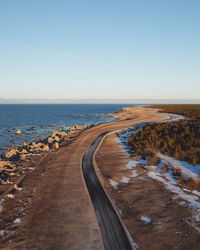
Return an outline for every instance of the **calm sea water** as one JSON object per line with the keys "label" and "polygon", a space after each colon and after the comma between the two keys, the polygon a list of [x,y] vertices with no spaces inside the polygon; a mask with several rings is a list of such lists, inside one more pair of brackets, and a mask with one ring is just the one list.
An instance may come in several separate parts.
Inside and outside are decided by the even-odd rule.
{"label": "calm sea water", "polygon": [[[5,147],[10,147],[21,144],[25,140],[29,142],[35,138],[36,139],[47,137],[51,133],[46,130],[65,129],[69,129],[70,125],[73,124],[84,125],[89,123],[94,124],[111,121],[114,119],[107,116],[100,116],[100,114],[105,114],[114,112],[118,111],[123,107],[130,106],[130,104],[62,104],[47,104],[49,105],[41,104],[2,104],[0,107],[0,148]],[[19,129],[22,131],[21,136],[15,135],[14,132]],[[56,124],[56,127],[51,127],[52,124]]]}

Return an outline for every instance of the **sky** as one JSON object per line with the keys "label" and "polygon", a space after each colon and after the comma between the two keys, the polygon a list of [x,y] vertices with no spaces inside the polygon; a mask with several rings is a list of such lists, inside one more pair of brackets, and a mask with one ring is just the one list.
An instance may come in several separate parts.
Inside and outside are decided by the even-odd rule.
{"label": "sky", "polygon": [[0,0],[0,101],[10,101],[39,102],[43,101],[54,102],[113,102],[134,103],[138,101],[157,102],[189,102],[200,103],[200,0],[194,0],[72,0]]}

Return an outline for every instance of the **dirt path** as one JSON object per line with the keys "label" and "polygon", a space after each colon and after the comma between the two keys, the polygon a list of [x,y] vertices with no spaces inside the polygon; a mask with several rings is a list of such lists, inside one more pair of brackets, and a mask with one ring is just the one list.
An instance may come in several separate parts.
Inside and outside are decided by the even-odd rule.
{"label": "dirt path", "polygon": [[[50,153],[42,159],[33,172],[27,176],[23,184],[23,191],[15,193],[15,198],[7,200],[4,204],[1,215],[6,226],[4,230],[5,237],[2,238],[1,245],[1,249],[97,249],[104,249],[101,234],[94,210],[85,184],[82,172],[82,158],[85,152],[96,137],[100,134],[109,130],[115,130],[127,127],[137,123],[153,121],[160,121],[167,118],[167,114],[161,114],[157,113],[152,110],[136,107],[132,111],[129,115],[129,120],[122,120],[127,118],[126,113],[122,114],[118,117],[120,120],[116,122],[103,124],[96,126],[82,132],[78,138],[70,144]],[[13,223],[14,220],[19,217],[21,221]]]}

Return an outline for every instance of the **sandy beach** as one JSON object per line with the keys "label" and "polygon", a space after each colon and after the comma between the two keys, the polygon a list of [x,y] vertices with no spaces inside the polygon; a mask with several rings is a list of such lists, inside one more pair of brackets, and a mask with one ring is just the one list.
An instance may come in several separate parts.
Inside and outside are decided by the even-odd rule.
{"label": "sandy beach", "polygon": [[[101,233],[82,173],[82,158],[85,152],[97,136],[104,132],[112,130],[113,132],[105,137],[99,148],[95,158],[95,168],[100,180],[109,194],[111,198],[115,199],[125,217],[121,216],[123,221],[127,227],[134,241],[138,243],[141,247],[140,249],[160,249],[159,247],[165,247],[161,249],[168,249],[167,241],[167,237],[164,243],[157,248],[154,247],[167,233],[167,227],[162,233],[162,237],[158,237],[156,241],[152,241],[153,233],[148,234],[151,230],[145,228],[140,235],[135,234],[135,224],[138,230],[141,230],[141,224],[138,224],[137,217],[137,212],[145,206],[151,207],[151,201],[160,200],[159,195],[164,194],[162,188],[154,181],[149,182],[145,188],[143,182],[134,184],[126,195],[116,193],[109,184],[109,179],[113,179],[115,175],[122,176],[123,167],[127,160],[125,155],[121,154],[117,144],[113,141],[116,136],[115,133],[121,131],[135,124],[146,122],[157,122],[169,119],[169,114],[158,113],[156,110],[138,106],[136,107],[124,108],[121,112],[112,114],[116,118],[116,122],[111,122],[80,130],[77,133],[75,128],[71,138],[63,139],[62,144],[47,151],[42,153],[33,155],[26,160],[21,160],[22,172],[28,169],[24,175],[22,173],[19,178],[15,177],[14,183],[9,185],[9,190],[1,190],[1,242],[0,244],[2,249],[67,249],[104,249]],[[132,196],[136,199],[143,200],[149,195],[147,191],[153,186],[156,190],[151,194],[156,196],[149,200],[149,204],[143,203],[139,204],[138,208],[133,205],[134,211],[126,211],[127,202]],[[193,239],[196,240],[197,234],[194,229],[187,226],[185,230],[185,234],[177,234],[176,240],[182,241],[186,234],[193,233]],[[136,190],[143,188],[144,199]],[[176,207],[171,206],[170,211],[175,211]],[[124,185],[121,190],[126,189],[130,186]],[[170,199],[170,195],[165,193],[166,199]],[[159,207],[161,203],[157,202],[154,207]],[[154,248],[149,248],[148,241]],[[170,218],[175,219],[176,213]],[[169,237],[173,235],[174,231],[172,230]],[[156,209],[154,213],[159,213]],[[118,165],[117,169],[113,167]],[[157,228],[157,234],[160,235]]]}

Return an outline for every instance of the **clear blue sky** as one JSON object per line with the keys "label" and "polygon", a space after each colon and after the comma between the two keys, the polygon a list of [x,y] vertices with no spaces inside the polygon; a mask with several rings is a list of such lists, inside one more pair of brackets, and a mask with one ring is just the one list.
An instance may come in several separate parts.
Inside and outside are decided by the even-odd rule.
{"label": "clear blue sky", "polygon": [[173,99],[200,100],[200,0],[78,0],[0,0],[0,98],[35,99],[58,99],[85,100],[92,99],[101,100],[105,99],[126,100],[147,99]]}

